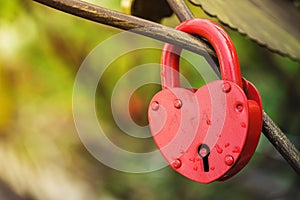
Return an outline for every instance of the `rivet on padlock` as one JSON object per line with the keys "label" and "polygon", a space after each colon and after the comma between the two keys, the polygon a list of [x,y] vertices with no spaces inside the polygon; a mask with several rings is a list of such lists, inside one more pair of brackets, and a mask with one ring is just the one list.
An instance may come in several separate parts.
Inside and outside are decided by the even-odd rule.
{"label": "rivet on padlock", "polygon": [[180,88],[179,73],[179,54],[181,49],[168,44],[165,45],[164,51],[162,57],[162,90],[153,97],[148,111],[149,123],[154,139],[163,156],[174,170],[191,179],[203,183],[209,183],[218,180],[225,180],[234,175],[246,165],[252,156],[255,150],[259,139],[262,126],[262,112],[261,99],[259,94],[255,87],[249,82],[241,77],[240,68],[235,48],[230,38],[224,30],[213,22],[205,19],[191,19],[180,24],[176,29],[205,38],[214,48],[217,54],[219,61],[222,80],[211,82],[196,90]]}

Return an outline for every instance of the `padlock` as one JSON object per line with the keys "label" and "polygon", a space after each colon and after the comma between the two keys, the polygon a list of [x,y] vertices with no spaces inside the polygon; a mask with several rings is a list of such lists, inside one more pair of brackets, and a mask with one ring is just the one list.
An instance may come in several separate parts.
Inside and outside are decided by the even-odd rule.
{"label": "padlock", "polygon": [[179,55],[182,49],[169,44],[165,45],[162,57],[162,68],[161,72],[162,80],[162,90],[155,95],[152,99],[148,111],[148,118],[151,131],[154,139],[163,156],[172,168],[181,174],[192,180],[202,183],[209,183],[217,180],[222,181],[231,177],[240,171],[248,162],[254,153],[259,140],[262,127],[262,107],[260,95],[254,85],[241,77],[240,68],[236,51],[232,41],[225,31],[212,21],[205,19],[198,19],[194,18],[183,22],[175,29],[205,38],[214,48],[218,57],[222,79],[208,83],[197,90],[186,88],[181,88],[179,78]]}

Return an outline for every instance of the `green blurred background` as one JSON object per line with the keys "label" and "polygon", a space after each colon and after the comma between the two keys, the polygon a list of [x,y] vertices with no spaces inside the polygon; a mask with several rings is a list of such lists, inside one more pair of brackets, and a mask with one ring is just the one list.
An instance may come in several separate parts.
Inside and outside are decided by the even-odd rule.
{"label": "green blurred background", "polygon": [[[263,135],[256,153],[251,161],[245,169],[229,181],[204,185],[190,181],[173,171],[168,167],[151,173],[135,174],[120,172],[103,165],[89,154],[79,139],[73,120],[72,111],[72,93],[75,76],[85,57],[102,41],[123,31],[114,28],[94,23],[47,7],[31,1],[13,0],[0,2],[0,199],[51,199],[55,200],[62,199],[171,199],[255,199],[300,199],[299,189],[300,183],[299,177]],[[285,57],[275,54],[260,46],[234,31],[228,30],[236,46],[240,61],[243,75],[257,86],[262,95],[264,109],[281,128],[299,149],[300,95],[300,64]],[[114,86],[120,77],[135,66],[150,63],[159,63],[161,51],[141,50],[124,56],[112,63],[100,80],[96,98],[96,106],[110,135],[111,140],[126,149],[139,152],[145,152],[156,149],[152,139],[136,140],[124,135],[114,122],[111,114],[110,99]],[[159,89],[158,85],[150,84],[137,89],[130,101],[130,110],[133,120],[138,124],[147,125],[147,106],[151,98]],[[186,66],[182,71],[196,88],[204,83],[200,76],[194,76],[194,70]],[[89,1],[101,6],[121,11],[120,0],[107,0],[97,1]],[[174,15],[161,23],[173,27],[179,22]],[[199,8],[191,7],[197,17],[207,17]],[[113,49],[121,44],[117,41]],[[210,68],[204,62],[203,67]],[[183,61],[181,65],[189,65]]]}

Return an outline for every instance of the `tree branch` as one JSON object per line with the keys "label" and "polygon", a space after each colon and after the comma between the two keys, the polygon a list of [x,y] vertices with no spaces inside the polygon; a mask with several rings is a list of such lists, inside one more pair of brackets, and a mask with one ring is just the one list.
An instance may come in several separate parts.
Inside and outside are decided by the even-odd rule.
{"label": "tree branch", "polygon": [[[129,30],[135,33],[139,34],[165,42],[180,46],[183,48],[205,56],[208,54],[214,59],[216,59],[216,55],[212,48],[207,45],[202,41],[190,35],[165,26],[135,17],[107,9],[77,0],[33,0],[35,1],[64,12],[90,20],[125,30]],[[264,114],[263,133],[300,176],[300,153],[285,135],[265,112]],[[192,15],[188,8],[182,0],[168,0],[168,1],[176,14],[182,20],[191,19]]]}
{"label": "tree branch", "polygon": [[264,134],[277,150],[294,169],[300,176],[300,155],[298,150],[297,149],[280,129],[264,111],[263,124],[263,132]]}
{"label": "tree branch", "polygon": [[170,6],[175,13],[178,18],[180,21],[184,21],[188,19],[193,18],[193,15],[184,2],[184,0],[167,0]]}
{"label": "tree branch", "polygon": [[206,55],[208,54],[214,58],[217,58],[214,50],[201,40],[186,33],[164,26],[163,25],[146,20],[129,15],[114,11],[104,8],[85,2],[78,0],[33,0],[35,1],[48,6],[67,13],[87,19],[96,22],[136,33],[165,42],[180,46],[183,48],[191,51],[201,55]]}

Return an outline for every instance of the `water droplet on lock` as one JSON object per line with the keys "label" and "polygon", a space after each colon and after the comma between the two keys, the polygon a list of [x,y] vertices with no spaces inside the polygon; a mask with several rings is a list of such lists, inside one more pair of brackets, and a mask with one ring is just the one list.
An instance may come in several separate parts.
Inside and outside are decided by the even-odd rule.
{"label": "water droplet on lock", "polygon": [[207,119],[206,122],[207,125],[211,125],[211,120]]}
{"label": "water droplet on lock", "polygon": [[240,147],[236,147],[238,146],[234,147],[232,152],[235,153],[240,153],[241,152]]}
{"label": "water droplet on lock", "polygon": [[196,167],[195,165],[193,168],[194,171],[197,171],[198,169],[197,165]]}
{"label": "water droplet on lock", "polygon": [[215,170],[215,167],[212,167],[209,169],[214,170]]}
{"label": "water droplet on lock", "polygon": [[226,148],[230,146],[230,143],[226,143],[225,145],[225,149]]}
{"label": "water droplet on lock", "polygon": [[241,126],[242,128],[246,128],[246,123],[245,122],[241,122]]}
{"label": "water droplet on lock", "polygon": [[216,148],[217,153],[221,154],[223,151],[223,150],[217,143]]}

